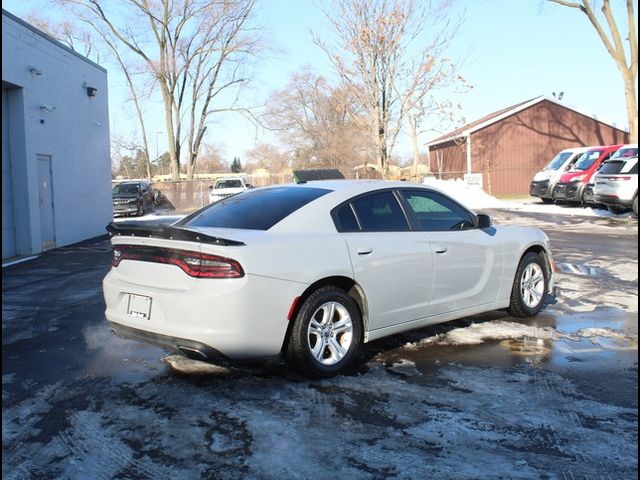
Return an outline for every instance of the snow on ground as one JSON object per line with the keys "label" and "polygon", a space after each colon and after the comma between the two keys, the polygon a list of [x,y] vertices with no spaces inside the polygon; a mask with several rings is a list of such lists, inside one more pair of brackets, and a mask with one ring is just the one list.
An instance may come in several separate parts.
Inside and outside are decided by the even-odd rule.
{"label": "snow on ground", "polygon": [[626,340],[637,343],[637,335],[618,331],[610,328],[601,328],[595,327],[581,329],[572,333],[566,333],[551,327],[538,327],[498,320],[480,323],[474,323],[467,327],[457,328],[446,333],[427,338],[416,343],[408,343],[406,347],[424,346],[429,344],[442,345],[478,345],[490,340],[501,340],[531,338],[542,340],[559,340],[580,341],[581,339],[599,337]]}
{"label": "snow on ground", "polygon": [[499,209],[537,213],[557,214],[574,216],[574,215],[594,217],[618,217],[631,216],[628,214],[616,215],[606,210],[590,208],[572,207],[561,205],[549,204],[545,204],[538,200],[517,201],[513,200],[506,201],[498,199],[485,192],[481,189],[474,187],[469,187],[462,179],[446,180],[441,180],[434,177],[426,177],[423,184],[434,187],[442,191],[470,209],[474,210],[485,209]]}

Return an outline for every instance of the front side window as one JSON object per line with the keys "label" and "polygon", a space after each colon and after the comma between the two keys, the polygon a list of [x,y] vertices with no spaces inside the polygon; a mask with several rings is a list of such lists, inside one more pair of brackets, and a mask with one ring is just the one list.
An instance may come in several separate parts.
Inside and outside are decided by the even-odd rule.
{"label": "front side window", "polygon": [[413,216],[418,230],[425,231],[442,231],[461,230],[474,228],[475,226],[472,216],[468,211],[456,203],[444,196],[436,192],[422,191],[402,191],[401,193],[409,207],[409,209]]}
{"label": "front side window", "polygon": [[409,226],[402,210],[393,192],[389,191],[382,191],[360,196],[351,202],[363,231],[404,231],[409,230]]}

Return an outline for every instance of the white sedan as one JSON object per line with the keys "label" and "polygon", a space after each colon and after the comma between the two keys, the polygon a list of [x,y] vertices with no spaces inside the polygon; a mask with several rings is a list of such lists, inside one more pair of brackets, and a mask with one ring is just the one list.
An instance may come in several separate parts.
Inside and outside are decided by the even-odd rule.
{"label": "white sedan", "polygon": [[529,317],[539,313],[553,285],[553,264],[548,237],[538,229],[493,225],[489,216],[475,214],[434,188],[397,182],[341,180],[253,189],[206,207],[169,226],[124,222],[108,225],[114,252],[112,268],[103,281],[107,320],[116,335],[153,343],[201,360],[238,359],[281,354],[291,363],[313,377],[337,374],[353,359],[360,344],[393,334],[495,309],[507,309],[512,316]]}

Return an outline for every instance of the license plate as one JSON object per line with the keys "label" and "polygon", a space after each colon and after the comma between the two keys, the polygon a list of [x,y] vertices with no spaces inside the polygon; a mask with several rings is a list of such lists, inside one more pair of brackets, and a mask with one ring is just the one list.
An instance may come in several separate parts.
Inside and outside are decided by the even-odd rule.
{"label": "license plate", "polygon": [[152,299],[151,297],[133,294],[129,294],[127,309],[127,315],[142,319],[150,319],[150,314]]}

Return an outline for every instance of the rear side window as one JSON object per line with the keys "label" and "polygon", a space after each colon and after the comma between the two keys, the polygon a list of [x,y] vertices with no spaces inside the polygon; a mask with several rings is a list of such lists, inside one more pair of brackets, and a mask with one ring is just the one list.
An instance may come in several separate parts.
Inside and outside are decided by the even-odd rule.
{"label": "rear side window", "polygon": [[267,230],[280,221],[303,206],[331,191],[327,189],[303,187],[278,187],[274,188],[250,190],[234,196],[229,197],[196,212],[177,224],[180,226],[191,227],[216,227],[261,230]]}
{"label": "rear side window", "polygon": [[334,218],[336,226],[339,232],[348,232],[359,231],[359,226],[350,204],[345,204],[338,208],[334,213]]}
{"label": "rear side window", "polygon": [[409,226],[402,210],[394,194],[390,191],[384,191],[369,194],[359,197],[352,201],[353,206],[363,231],[404,231],[409,230]]}

